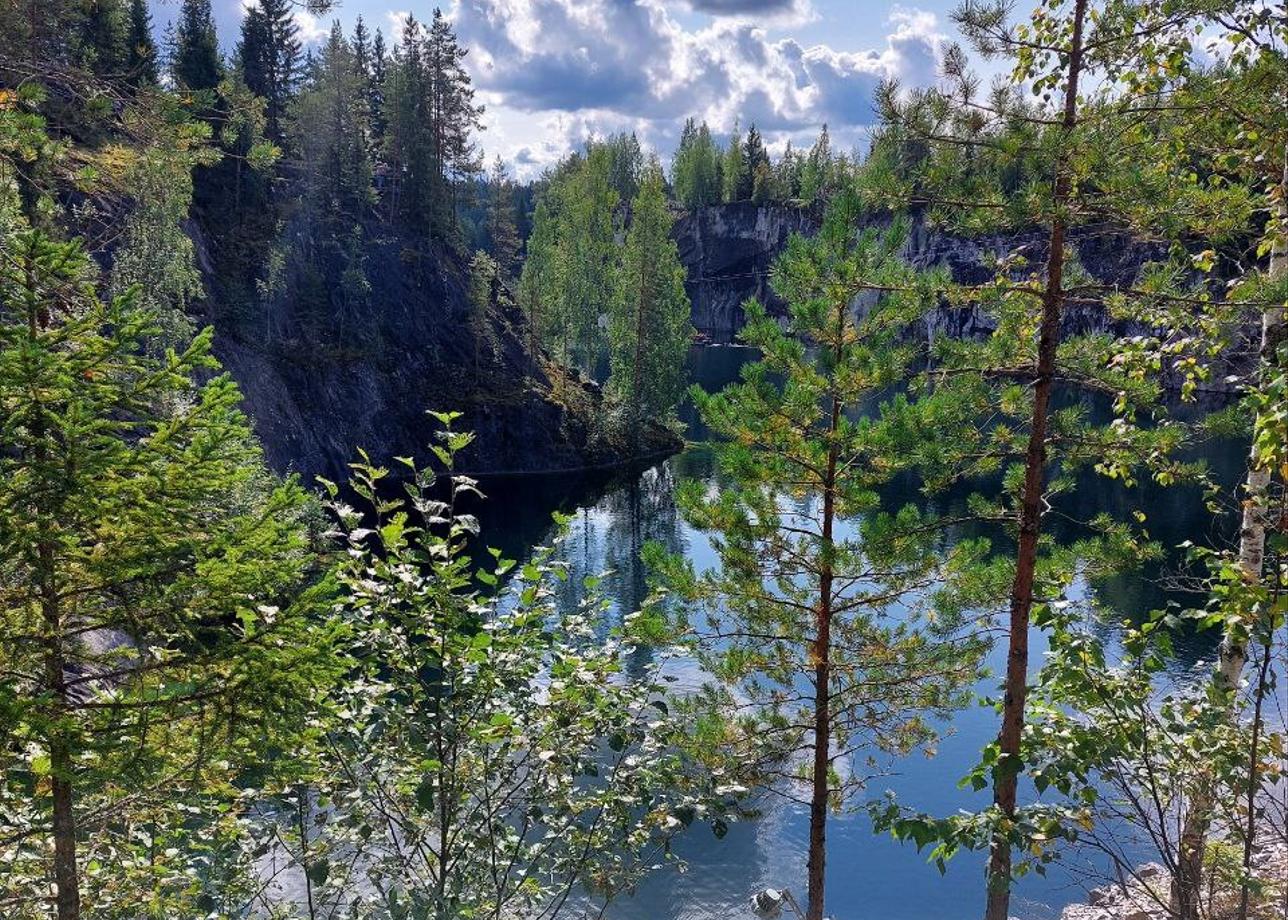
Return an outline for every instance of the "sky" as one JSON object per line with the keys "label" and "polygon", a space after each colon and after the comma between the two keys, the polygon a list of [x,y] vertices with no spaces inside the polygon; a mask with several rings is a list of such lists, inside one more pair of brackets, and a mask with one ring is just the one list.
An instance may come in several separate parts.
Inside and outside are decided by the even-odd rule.
{"label": "sky", "polygon": [[[480,100],[486,107],[481,144],[489,161],[498,153],[520,179],[532,178],[592,136],[634,130],[643,144],[668,160],[687,116],[705,119],[718,136],[754,123],[776,153],[790,139],[795,146],[810,146],[826,122],[836,149],[862,148],[873,117],[873,94],[881,79],[892,75],[908,86],[933,82],[945,43],[955,38],[948,14],[955,0],[917,0],[916,6],[883,0],[444,0],[443,9],[470,52],[467,61]],[[295,14],[305,41],[318,42],[337,18],[348,33],[358,16],[393,40],[407,12],[427,22],[435,4],[418,0],[342,0],[329,14],[313,15],[301,7]],[[225,52],[232,50],[247,0],[212,0]],[[180,0],[151,0],[158,33],[177,12]]]}

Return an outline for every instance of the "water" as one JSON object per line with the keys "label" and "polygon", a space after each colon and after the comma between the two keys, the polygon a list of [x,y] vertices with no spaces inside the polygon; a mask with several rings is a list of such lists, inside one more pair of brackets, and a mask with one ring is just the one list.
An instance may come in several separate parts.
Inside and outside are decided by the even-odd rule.
{"label": "water", "polygon": [[[581,575],[613,570],[603,585],[617,614],[635,609],[647,594],[647,574],[639,561],[639,549],[650,540],[687,555],[699,569],[717,564],[707,536],[683,523],[674,506],[674,490],[678,480],[694,478],[717,485],[718,474],[710,450],[698,445],[662,463],[622,475],[534,477],[486,483],[490,498],[481,514],[486,539],[511,555],[549,538],[554,509],[574,515],[562,554],[573,570],[568,589],[575,592]],[[666,869],[645,879],[635,896],[611,904],[605,916],[618,920],[729,920],[750,916],[749,896],[766,887],[788,888],[803,901],[808,821],[807,811],[773,796],[763,801],[761,818],[735,825],[722,840],[698,824],[680,839],[676,852],[689,864],[686,873]],[[972,853],[957,857],[943,876],[911,847],[874,835],[865,815],[848,815],[829,819],[827,904],[835,920],[976,920],[983,904],[983,858]],[[918,809],[940,814],[987,805],[988,794],[958,790],[957,781],[975,763],[979,749],[995,737],[998,719],[992,710],[978,707],[959,713],[931,759],[917,753],[894,763],[892,773],[872,781],[867,794],[878,798],[888,789]],[[1187,540],[1217,546],[1232,537],[1232,522],[1207,513],[1197,488],[1120,488],[1090,476],[1069,501],[1084,519],[1099,510],[1147,509],[1151,534],[1167,548]],[[1085,899],[1085,877],[1098,869],[1075,855],[1045,878],[1029,877],[1019,884],[1011,912],[1024,920],[1055,918],[1063,906]],[[1186,601],[1166,588],[1161,576],[1181,566],[1176,552],[1132,576],[1082,588],[1123,617],[1138,619],[1169,601]],[[744,349],[706,345],[692,350],[691,378],[711,391],[737,378],[739,366],[754,356]],[[1242,470],[1242,445],[1227,443],[1206,446],[1202,453],[1220,481],[1233,483]],[[1181,675],[1214,651],[1213,636],[1180,636],[1175,671]],[[893,502],[924,501],[909,482],[891,487]],[[1053,514],[1050,525],[1061,537],[1073,537],[1076,526]],[[1038,664],[1046,647],[1036,631],[1031,643],[1031,659]],[[698,442],[707,434],[689,411],[690,438]],[[996,648],[992,656],[995,672],[1002,653]],[[1112,636],[1113,624],[1100,626]]]}

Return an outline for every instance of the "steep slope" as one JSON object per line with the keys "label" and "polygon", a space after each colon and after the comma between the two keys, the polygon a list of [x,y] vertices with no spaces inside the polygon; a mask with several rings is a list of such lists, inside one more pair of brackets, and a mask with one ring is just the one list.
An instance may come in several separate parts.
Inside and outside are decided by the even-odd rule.
{"label": "steep slope", "polygon": [[447,250],[416,251],[395,238],[371,243],[364,252],[370,306],[356,316],[319,318],[298,292],[289,289],[271,317],[233,318],[219,303],[220,287],[205,260],[217,355],[239,384],[270,464],[277,470],[342,479],[360,447],[381,464],[400,454],[426,460],[438,423],[426,415],[427,410],[461,411],[458,429],[473,431],[476,440],[459,458],[466,471],[479,474],[527,473],[610,467],[676,449],[676,440],[660,427],[641,431],[630,444],[606,438],[596,422],[606,411],[597,386],[576,377],[567,377],[525,350],[522,318],[515,309],[494,301],[483,318],[474,314],[467,291],[467,272],[459,256]]}

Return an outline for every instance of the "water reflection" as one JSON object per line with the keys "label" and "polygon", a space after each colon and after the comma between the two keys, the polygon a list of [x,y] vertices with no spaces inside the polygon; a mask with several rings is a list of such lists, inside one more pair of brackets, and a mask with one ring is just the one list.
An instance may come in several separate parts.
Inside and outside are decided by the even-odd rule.
{"label": "water reflection", "polygon": [[[655,540],[704,568],[716,562],[707,537],[687,526],[675,511],[674,490],[680,480],[698,480],[719,488],[720,476],[710,450],[697,445],[663,463],[617,475],[533,477],[484,483],[491,497],[480,512],[487,540],[512,555],[551,536],[550,514],[556,510],[573,515],[561,554],[573,575],[563,588],[571,602],[580,596],[582,576],[610,571],[602,586],[616,617],[636,608],[646,595],[648,574],[638,559],[643,544]],[[663,871],[645,880],[636,895],[612,905],[605,916],[619,920],[709,920],[749,917],[748,897],[760,887],[803,887],[808,821],[806,812],[769,797],[760,819],[735,826],[719,841],[701,827],[682,837],[676,850],[691,866],[685,874]],[[868,917],[884,920],[975,920],[982,900],[982,858],[958,857],[943,878],[915,850],[872,835],[866,817],[849,815],[830,823],[828,903],[837,919]],[[1070,540],[1084,535],[1082,523],[1102,511],[1121,516],[1136,508],[1146,509],[1150,534],[1170,552],[1136,574],[1075,587],[1113,611],[1116,617],[1096,623],[1108,638],[1114,634],[1116,618],[1138,619],[1169,602],[1185,605],[1194,601],[1168,588],[1165,576],[1182,567],[1182,556],[1173,548],[1185,541],[1212,546],[1226,546],[1236,533],[1233,516],[1213,516],[1205,510],[1202,491],[1194,486],[1163,488],[1147,482],[1127,489],[1090,474],[1057,502],[1048,526],[1057,539]],[[995,736],[998,721],[991,709],[977,708],[959,713],[933,760],[917,755],[897,762],[895,773],[871,785],[872,797],[889,788],[919,807],[942,814],[986,803],[988,795],[960,791],[955,783],[974,762],[980,747]],[[1014,911],[1027,920],[1055,918],[1063,905],[1083,899],[1083,889],[1058,870],[1050,878],[1025,880],[1018,888]],[[754,355],[744,348],[707,346],[693,350],[692,378],[710,390],[737,379],[740,366]],[[978,482],[926,501],[914,477],[901,477],[885,490],[890,508],[912,501],[942,516],[957,516]],[[1243,473],[1243,445],[1223,441],[1196,449],[1192,458],[1206,460],[1216,481],[1232,487]],[[1178,641],[1177,670],[1185,670],[1214,649],[1214,638],[1191,634]],[[1006,535],[977,523],[963,523],[945,532],[945,545],[984,533],[1005,546]],[[707,435],[688,407],[682,413],[694,441]],[[1045,649],[1038,634],[1032,638],[1032,660],[1039,663]],[[1092,401],[1087,411],[1102,418],[1107,407]]]}

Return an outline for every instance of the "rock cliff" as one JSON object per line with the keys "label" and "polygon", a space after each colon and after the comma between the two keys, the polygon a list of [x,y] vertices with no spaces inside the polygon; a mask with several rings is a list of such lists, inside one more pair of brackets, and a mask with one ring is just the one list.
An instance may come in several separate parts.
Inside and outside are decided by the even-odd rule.
{"label": "rock cliff", "polygon": [[[438,425],[425,411],[461,411],[458,429],[472,431],[476,441],[459,457],[463,470],[477,474],[530,473],[614,467],[641,455],[654,455],[677,449],[677,440],[660,427],[638,432],[629,444],[605,438],[595,420],[605,409],[597,386],[576,376],[564,377],[526,350],[523,318],[515,308],[495,301],[482,318],[474,313],[467,290],[467,271],[460,257],[449,251],[414,249],[395,238],[371,242],[364,254],[370,306],[353,316],[319,318],[297,284],[290,285],[271,316],[232,317],[220,312],[220,286],[208,275],[209,315],[216,328],[215,353],[239,384],[269,462],[277,471],[296,471],[310,482],[315,475],[344,479],[360,447],[381,464],[400,454],[426,460]],[[201,250],[200,230],[192,229]]]}
{"label": "rock cliff", "polygon": [[[752,296],[762,299],[773,313],[784,313],[786,305],[769,290],[769,269],[793,232],[811,234],[819,228],[820,210],[786,205],[757,205],[746,202],[706,207],[685,214],[677,221],[674,233],[681,259],[686,268],[695,329],[718,341],[728,341],[743,325],[742,303]],[[990,258],[1023,247],[1030,261],[1038,264],[1045,256],[1045,236],[1040,232],[968,238],[938,231],[919,216],[912,217],[903,257],[916,268],[947,267],[956,281],[964,283],[982,282],[991,276]],[[1133,280],[1142,264],[1161,255],[1158,248],[1137,243],[1120,233],[1085,228],[1070,234],[1081,263],[1097,281],[1123,285]],[[988,329],[988,319],[975,310],[950,308],[945,305],[926,318],[925,335],[972,336]],[[1065,313],[1066,333],[1110,331],[1112,324],[1100,304],[1084,303],[1070,306]],[[886,218],[874,218],[874,224],[884,223]]]}
{"label": "rock cliff", "polygon": [[756,205],[748,202],[700,208],[677,219],[673,234],[687,274],[686,286],[692,305],[693,324],[699,332],[718,342],[729,342],[744,325],[742,305],[750,297],[758,297],[772,309],[781,310],[785,307],[769,288],[769,269],[793,232],[811,234],[817,229],[819,216],[814,210],[781,205]]}

